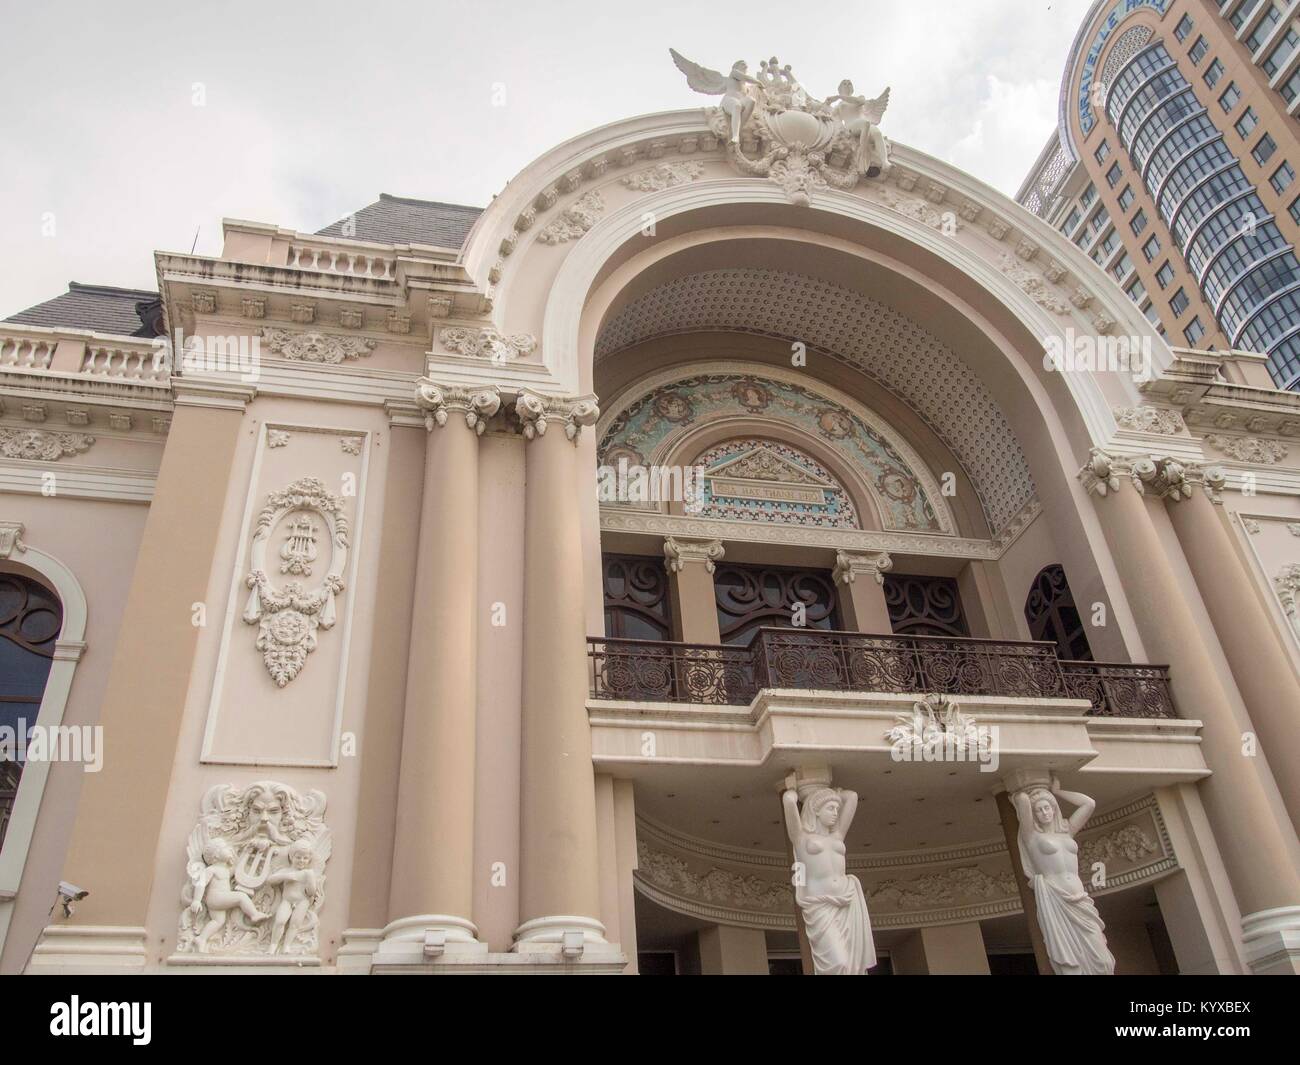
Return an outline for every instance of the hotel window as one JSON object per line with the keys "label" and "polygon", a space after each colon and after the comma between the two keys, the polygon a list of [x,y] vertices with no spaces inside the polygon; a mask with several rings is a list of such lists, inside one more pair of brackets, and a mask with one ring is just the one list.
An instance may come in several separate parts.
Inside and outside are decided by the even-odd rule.
{"label": "hotel window", "polygon": [[1093,156],[1098,164],[1102,163],[1108,158],[1110,151],[1108,141],[1103,141],[1095,151]]}
{"label": "hotel window", "polygon": [[1118,183],[1122,176],[1122,172],[1118,163],[1114,163],[1108,171],[1106,177],[1109,185],[1113,189]]}
{"label": "hotel window", "polygon": [[1208,43],[1203,36],[1199,36],[1189,52],[1189,57],[1194,65],[1199,63],[1208,50]]}
{"label": "hotel window", "polygon": [[1159,252],[1161,247],[1158,236],[1153,234],[1143,246],[1143,252],[1144,256],[1148,262],[1152,262]]}
{"label": "hotel window", "polygon": [[1294,180],[1295,176],[1294,170],[1289,163],[1284,161],[1271,177],[1270,182],[1275,192],[1280,194],[1288,188]]}
{"label": "hotel window", "polygon": [[1300,37],[1293,28],[1288,28],[1282,39],[1263,61],[1261,65],[1271,79],[1288,63],[1300,42]]}
{"label": "hotel window", "polygon": [[1292,202],[1288,209],[1290,215],[1297,224],[1300,224],[1300,196]]}
{"label": "hotel window", "polygon": [[1191,303],[1184,290],[1181,286],[1169,302],[1171,308],[1176,318],[1186,311]]}
{"label": "hotel window", "polygon": [[1121,211],[1127,211],[1134,201],[1135,197],[1131,186],[1126,185],[1118,197],[1118,201]]}
{"label": "hotel window", "polygon": [[1268,37],[1281,18],[1281,10],[1275,2],[1269,8],[1260,21],[1245,40],[1246,48],[1254,55]]}
{"label": "hotel window", "polygon": [[1209,66],[1204,75],[1204,80],[1207,85],[1212,88],[1218,83],[1224,72],[1224,67],[1220,60],[1216,58]]}
{"label": "hotel window", "polygon": [[1174,277],[1174,271],[1169,261],[1166,261],[1158,270],[1155,276],[1157,281],[1162,289],[1166,288],[1172,281]]}
{"label": "hotel window", "polygon": [[1090,253],[1091,257],[1100,265],[1104,265],[1119,245],[1118,233],[1113,229],[1108,232],[1106,236]]}
{"label": "hotel window", "polygon": [[1241,97],[1241,91],[1233,80],[1220,96],[1218,101],[1222,109],[1225,113],[1230,113],[1239,101]]}
{"label": "hotel window", "polygon": [[1233,126],[1243,140],[1247,138],[1254,129],[1258,122],[1257,116],[1252,107],[1247,107],[1243,114]]}
{"label": "hotel window", "polygon": [[1199,317],[1195,317],[1184,331],[1184,335],[1189,345],[1194,346],[1204,337],[1206,330]]}
{"label": "hotel window", "polygon": [[1148,220],[1143,210],[1139,210],[1130,223],[1131,229],[1135,236],[1140,234],[1146,227]]}
{"label": "hotel window", "polygon": [[1096,190],[1094,185],[1090,183],[1085,189],[1080,197],[1080,204],[1085,211],[1088,208],[1096,197]]}
{"label": "hotel window", "polygon": [[1243,0],[1234,12],[1229,18],[1229,20],[1235,30],[1240,30],[1259,3],[1259,0]]}
{"label": "hotel window", "polygon": [[1300,68],[1297,68],[1279,88],[1278,91],[1288,103],[1293,102],[1300,93]]}
{"label": "hotel window", "polygon": [[1158,312],[1154,303],[1150,303],[1144,310],[1143,313],[1147,320],[1158,327],[1158,332],[1162,337],[1164,334],[1163,327],[1159,326]]}
{"label": "hotel window", "polygon": [[1189,16],[1184,15],[1178,24],[1175,30],[1176,39],[1180,42],[1184,41],[1194,26],[1193,20]]}
{"label": "hotel window", "polygon": [[1257,143],[1252,151],[1252,155],[1256,162],[1262,165],[1273,155],[1276,149],[1276,144],[1271,136],[1266,133]]}
{"label": "hotel window", "polygon": [[1135,279],[1126,287],[1125,292],[1133,302],[1140,303],[1146,297],[1146,291],[1140,279]]}
{"label": "hotel window", "polygon": [[1121,281],[1132,271],[1133,267],[1132,261],[1126,251],[1110,270],[1117,281]]}
{"label": "hotel window", "polygon": [[1070,213],[1060,227],[1062,232],[1067,235],[1071,233],[1077,226],[1082,216],[1080,210],[1076,206]]}

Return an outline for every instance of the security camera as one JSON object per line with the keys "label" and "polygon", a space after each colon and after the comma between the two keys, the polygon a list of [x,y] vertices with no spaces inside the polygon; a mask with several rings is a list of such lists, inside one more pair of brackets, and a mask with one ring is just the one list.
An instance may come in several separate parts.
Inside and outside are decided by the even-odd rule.
{"label": "security camera", "polygon": [[89,891],[62,880],[58,886],[58,897],[51,909],[51,914],[58,905],[62,904],[64,916],[71,916],[74,912],[72,903],[79,901],[88,896]]}

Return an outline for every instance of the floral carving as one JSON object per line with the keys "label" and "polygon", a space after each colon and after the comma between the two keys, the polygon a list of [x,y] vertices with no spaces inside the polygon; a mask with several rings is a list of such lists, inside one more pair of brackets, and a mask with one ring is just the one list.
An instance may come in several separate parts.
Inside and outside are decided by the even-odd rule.
{"label": "floral carving", "polygon": [[464,356],[489,359],[498,363],[508,361],[529,354],[535,350],[537,343],[534,337],[526,333],[504,335],[491,326],[478,328],[450,327],[442,329],[439,335],[441,343],[448,349]]}
{"label": "floral carving", "polygon": [[85,434],[29,429],[0,429],[0,454],[7,458],[49,461],[56,461],[64,456],[86,451],[94,443],[95,437]]}
{"label": "floral carving", "polygon": [[1284,459],[1288,453],[1288,446],[1280,441],[1264,440],[1252,437],[1234,437],[1217,434],[1209,434],[1204,438],[1206,443],[1217,451],[1239,461],[1272,465]]}
{"label": "floral carving", "polygon": [[[331,628],[336,620],[335,596],[344,589],[342,575],[349,545],[349,526],[342,499],[329,493],[320,479],[302,478],[280,491],[272,492],[260,514],[251,547],[252,570],[244,582],[251,590],[242,620],[259,626],[255,646],[262,653],[267,672],[279,687],[285,686],[299,674],[317,643],[317,630]],[[331,562],[316,588],[308,588],[297,578],[277,587],[267,575],[267,549],[272,536],[286,518],[285,540],[279,550],[281,576],[311,577],[317,549],[313,514],[327,526]]]}
{"label": "floral carving", "polygon": [[346,360],[369,355],[376,345],[376,340],[322,333],[317,331],[295,332],[267,327],[261,330],[261,336],[265,339],[272,354],[294,361],[327,364],[338,364]]}
{"label": "floral carving", "polygon": [[585,194],[564,210],[560,217],[547,224],[539,233],[538,240],[544,244],[555,245],[578,239],[594,226],[598,216],[604,209],[604,203],[599,191],[593,190]]}
{"label": "floral carving", "polygon": [[703,874],[694,871],[680,858],[652,848],[643,840],[638,840],[639,873],[656,886],[686,897],[699,899],[718,905],[729,905],[747,909],[789,912],[794,902],[789,885],[716,867]]}
{"label": "floral carving", "polygon": [[1018,892],[1013,876],[1008,873],[991,874],[975,866],[957,866],[938,873],[927,873],[910,880],[885,879],[867,893],[872,904],[881,903],[905,911],[954,906],[971,899],[987,900],[1014,897]]}
{"label": "floral carving", "polygon": [[240,790],[226,783],[211,787],[203,798],[200,817],[187,842],[186,884],[182,892],[177,953],[231,957],[284,955],[296,959],[318,955],[318,915],[324,900],[325,868],[332,849],[331,833],[323,821],[327,798],[317,789],[304,794],[281,782],[260,781]]}
{"label": "floral carving", "polygon": [[1071,305],[1052,291],[1045,280],[1037,273],[1023,265],[1023,261],[1011,254],[1003,253],[998,268],[1015,284],[1040,306],[1053,313],[1062,315],[1070,313]]}
{"label": "floral carving", "polygon": [[287,431],[272,429],[267,431],[267,443],[269,448],[281,448],[287,446],[290,440],[290,435]]}
{"label": "floral carving", "polygon": [[648,169],[624,176],[620,180],[624,186],[637,191],[658,191],[686,184],[699,178],[704,172],[704,165],[698,161],[683,161],[681,162],[662,163]]}
{"label": "floral carving", "polygon": [[345,454],[354,455],[360,455],[362,448],[363,440],[359,437],[341,437],[340,442],[341,449]]}
{"label": "floral carving", "polygon": [[1298,636],[1300,636],[1300,605],[1297,600],[1300,590],[1300,564],[1290,563],[1283,566],[1274,580],[1274,587],[1280,603],[1291,622]]}
{"label": "floral carving", "polygon": [[1159,851],[1158,844],[1138,826],[1130,824],[1119,829],[1093,838],[1082,843],[1080,855],[1080,866],[1089,867],[1098,862],[1105,863],[1121,857],[1130,862],[1136,862],[1146,855]]}

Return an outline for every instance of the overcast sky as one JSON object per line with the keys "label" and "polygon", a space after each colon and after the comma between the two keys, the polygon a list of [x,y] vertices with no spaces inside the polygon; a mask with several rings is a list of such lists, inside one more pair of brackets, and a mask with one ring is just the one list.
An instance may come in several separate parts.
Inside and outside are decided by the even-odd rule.
{"label": "overcast sky", "polygon": [[892,85],[891,103],[881,128],[892,138],[952,162],[1012,196],[1055,124],[1062,66],[1089,0],[843,0],[839,4],[764,0],[725,3],[445,0],[333,2],[114,3],[0,0],[0,35],[7,43],[0,73],[0,318],[65,290],[68,280],[154,289],[153,250],[189,250],[218,253],[222,217],[250,219],[311,232],[387,193],[482,206],[533,158],[569,137],[627,116],[704,105],[669,61],[669,45],[703,65],[725,70],[737,58],[757,61],[775,52],[813,94],[825,96],[846,76],[870,96]]}

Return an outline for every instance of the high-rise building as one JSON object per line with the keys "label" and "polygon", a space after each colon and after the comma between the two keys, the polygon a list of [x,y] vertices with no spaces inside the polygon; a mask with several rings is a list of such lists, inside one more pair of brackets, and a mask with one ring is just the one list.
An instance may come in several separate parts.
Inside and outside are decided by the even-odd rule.
{"label": "high-rise building", "polygon": [[1068,55],[1061,88],[1058,126],[1017,195],[1019,202],[1063,232],[1121,285],[1161,335],[1175,346],[1267,352],[1273,380],[1282,388],[1300,388],[1300,185],[1295,182],[1300,160],[1300,28],[1296,4],[1275,0],[1098,0],[1090,10]]}

